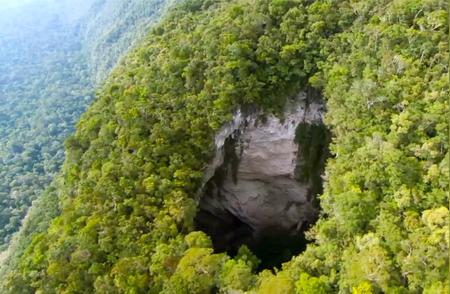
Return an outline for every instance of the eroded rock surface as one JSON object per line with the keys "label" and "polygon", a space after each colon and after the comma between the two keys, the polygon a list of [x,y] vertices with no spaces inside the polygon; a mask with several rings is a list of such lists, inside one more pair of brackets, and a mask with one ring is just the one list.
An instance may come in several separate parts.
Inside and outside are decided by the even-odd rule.
{"label": "eroded rock surface", "polygon": [[318,212],[315,197],[321,190],[321,177],[327,146],[327,132],[322,122],[324,107],[322,99],[316,94],[303,92],[287,102],[285,114],[281,118],[271,115],[261,120],[261,113],[255,112],[245,116],[239,111],[231,123],[223,128],[216,136],[216,155],[205,175],[205,185],[200,203],[200,211],[197,217],[198,226],[209,233],[219,248],[235,247],[243,243],[251,245],[257,243],[263,236],[280,234],[295,236],[302,232],[307,226],[315,221]]}

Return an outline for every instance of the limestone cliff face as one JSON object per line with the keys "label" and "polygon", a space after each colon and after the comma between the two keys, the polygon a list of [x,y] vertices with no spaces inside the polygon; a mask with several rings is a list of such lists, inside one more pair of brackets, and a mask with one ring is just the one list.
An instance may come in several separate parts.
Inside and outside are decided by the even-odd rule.
{"label": "limestone cliff face", "polygon": [[[307,225],[315,221],[317,214],[315,195],[322,188],[317,186],[317,179],[322,173],[326,144],[314,144],[325,139],[323,122],[324,106],[321,97],[312,93],[301,92],[297,97],[289,100],[282,118],[270,114],[261,120],[261,113],[255,112],[245,115],[238,111],[230,125],[223,127],[216,137],[216,155],[205,175],[205,184],[200,202],[200,212],[197,219],[200,226],[214,235],[216,231],[223,238],[222,242],[246,242],[262,235],[279,234],[295,235],[304,230]],[[312,169],[305,172],[304,169]]]}

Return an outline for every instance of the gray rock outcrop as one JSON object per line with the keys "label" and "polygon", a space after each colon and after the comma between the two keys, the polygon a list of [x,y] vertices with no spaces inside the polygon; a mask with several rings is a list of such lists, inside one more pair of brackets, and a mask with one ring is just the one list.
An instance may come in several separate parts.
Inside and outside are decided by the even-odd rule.
{"label": "gray rock outcrop", "polygon": [[[317,142],[324,139],[325,128],[323,124],[324,105],[320,96],[303,92],[287,102],[285,113],[280,118],[270,114],[261,120],[261,112],[255,112],[245,115],[238,111],[230,124],[223,127],[216,137],[216,154],[205,174],[205,185],[203,189],[199,207],[203,214],[216,217],[224,220],[233,216],[238,222],[245,224],[246,238],[256,238],[273,232],[294,235],[304,230],[307,225],[314,222],[318,213],[315,196],[322,187],[316,187],[317,181],[311,174],[316,174],[316,179],[323,171],[324,154],[327,147],[326,141],[313,146],[307,142],[298,142],[299,138]],[[217,228],[217,221],[200,220],[201,226],[206,226],[206,230],[223,231],[223,239],[228,234],[235,234],[238,230],[229,223],[229,230]],[[300,169],[317,169],[305,173]],[[316,133],[322,136],[318,141]]]}

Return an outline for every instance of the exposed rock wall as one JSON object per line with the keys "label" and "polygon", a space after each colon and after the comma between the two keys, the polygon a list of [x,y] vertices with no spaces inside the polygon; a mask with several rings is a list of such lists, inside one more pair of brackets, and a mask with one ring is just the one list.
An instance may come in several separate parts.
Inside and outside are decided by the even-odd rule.
{"label": "exposed rock wall", "polygon": [[[216,238],[216,243],[232,244],[255,242],[262,236],[272,234],[297,235],[304,230],[307,225],[314,222],[318,213],[316,205],[315,196],[321,189],[317,180],[323,170],[323,164],[327,146],[326,142],[315,144],[328,138],[323,134],[327,131],[323,125],[324,103],[318,94],[302,92],[288,102],[282,118],[270,114],[261,120],[261,113],[255,112],[245,115],[240,112],[236,113],[233,121],[219,132],[216,137],[216,155],[205,175],[205,184],[200,202],[200,212],[197,217],[198,226],[212,235],[219,234]],[[299,138],[317,143],[312,145],[307,142],[297,142]],[[300,170],[306,168],[314,170],[305,172]]]}

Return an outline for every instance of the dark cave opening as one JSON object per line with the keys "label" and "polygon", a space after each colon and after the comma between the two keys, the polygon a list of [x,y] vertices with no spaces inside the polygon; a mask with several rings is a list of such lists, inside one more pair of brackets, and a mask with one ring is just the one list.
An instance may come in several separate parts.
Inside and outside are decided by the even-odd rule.
{"label": "dark cave opening", "polygon": [[[330,132],[320,119],[312,122],[297,120],[293,132],[289,138],[295,143],[294,147],[287,142],[285,134],[289,132],[287,125],[293,121],[280,122],[274,131],[274,119],[268,123],[255,123],[238,130],[226,139],[222,150],[223,164],[215,168],[214,175],[209,179],[204,188],[195,220],[196,229],[203,231],[210,236],[216,253],[226,252],[229,256],[235,256],[242,245],[246,245],[261,261],[258,270],[278,268],[285,262],[304,251],[308,242],[305,237],[305,233],[317,219],[320,207],[317,196],[323,192],[323,176],[326,160],[329,155]],[[318,112],[323,111],[321,97],[314,97],[304,103],[305,114],[309,111],[310,103],[316,103],[315,108]],[[275,132],[287,132],[281,134],[279,139],[271,137],[267,140],[267,135],[271,135]],[[287,174],[284,167],[294,163]],[[279,154],[279,150],[289,150],[284,154]],[[285,161],[290,157],[294,161]]]}
{"label": "dark cave opening", "polygon": [[[276,267],[280,267],[282,263],[289,261],[295,255],[299,254],[306,248],[307,242],[303,233],[293,235],[288,232],[277,231],[275,227],[273,231],[267,231],[257,234],[251,227],[229,212],[219,215],[215,215],[208,211],[201,209],[197,214],[195,221],[198,229],[208,234],[212,240],[214,251],[217,253],[225,252],[232,257],[236,255],[241,245],[245,245],[257,256],[260,261],[258,271],[265,269],[272,269]],[[308,229],[305,226],[304,230]]]}

